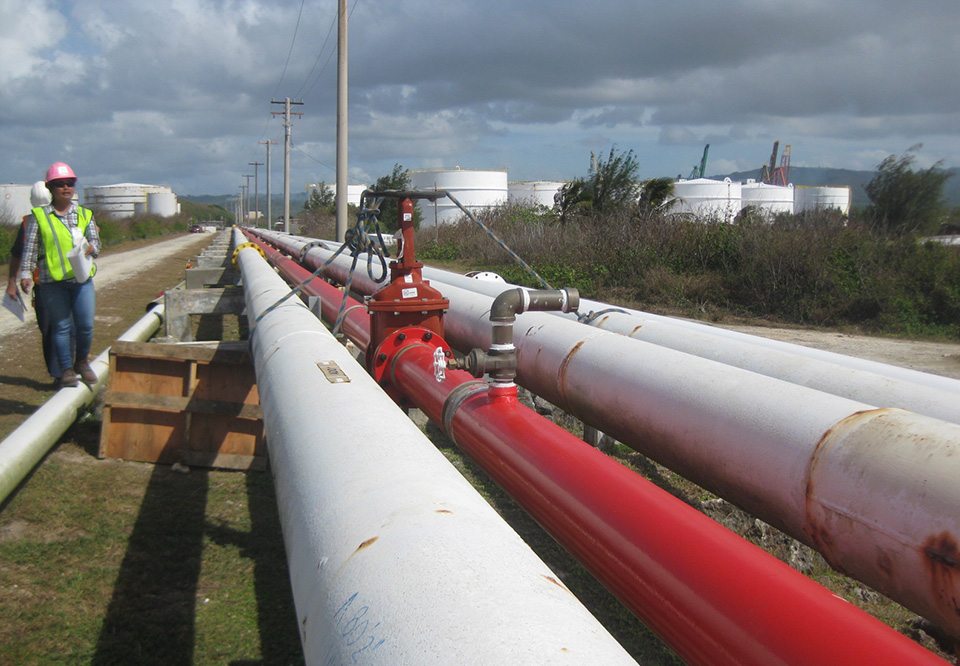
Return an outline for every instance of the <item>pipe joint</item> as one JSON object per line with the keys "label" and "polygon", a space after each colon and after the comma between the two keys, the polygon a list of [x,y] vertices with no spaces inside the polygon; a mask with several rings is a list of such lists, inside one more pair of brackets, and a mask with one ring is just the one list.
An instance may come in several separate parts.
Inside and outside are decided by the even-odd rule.
{"label": "pipe joint", "polygon": [[500,384],[511,384],[516,376],[517,361],[516,350],[512,344],[506,345],[500,345],[494,344],[490,350],[473,349],[463,360],[464,369],[475,377],[480,378],[489,373],[492,382]]}
{"label": "pipe joint", "polygon": [[576,311],[579,306],[579,291],[573,288],[567,288],[556,290],[527,290],[519,287],[502,292],[492,303],[490,317],[492,325],[491,346],[489,350],[473,349],[464,360],[464,368],[477,378],[490,374],[491,383],[500,386],[511,386],[516,376],[517,364],[516,350],[513,343],[513,326],[517,314],[529,311],[556,311],[567,312]]}

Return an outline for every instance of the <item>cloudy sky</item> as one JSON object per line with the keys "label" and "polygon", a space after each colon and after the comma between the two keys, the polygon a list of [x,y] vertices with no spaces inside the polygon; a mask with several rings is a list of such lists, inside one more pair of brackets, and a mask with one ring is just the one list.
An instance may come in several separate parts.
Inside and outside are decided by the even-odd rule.
{"label": "cloudy sky", "polygon": [[[508,170],[510,180],[560,180],[587,174],[591,152],[634,150],[643,177],[687,175],[710,143],[709,174],[757,168],[769,158],[773,140],[792,145],[792,165],[871,169],[882,159],[922,142],[918,165],[960,166],[960,2],[956,0],[725,0],[593,0],[350,0],[350,183],[371,183],[398,163],[407,168],[452,167]],[[236,194],[256,162],[266,162],[266,141],[272,140],[272,190],[282,191],[283,127],[270,100],[301,99],[292,128],[291,190],[301,190],[306,182],[335,182],[336,72],[336,0],[72,0],[0,0],[0,183],[32,183],[55,159],[70,162],[85,185],[134,182],[169,185],[181,194]],[[265,191],[265,167],[258,167],[258,188]]]}

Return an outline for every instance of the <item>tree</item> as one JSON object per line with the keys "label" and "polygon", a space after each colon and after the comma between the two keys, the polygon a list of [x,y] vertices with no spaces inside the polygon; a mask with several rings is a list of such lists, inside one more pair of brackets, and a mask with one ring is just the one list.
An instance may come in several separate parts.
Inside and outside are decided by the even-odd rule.
{"label": "tree", "polygon": [[[409,171],[403,168],[401,164],[395,163],[390,174],[377,179],[370,189],[376,191],[386,191],[391,190],[404,191],[410,189],[410,180]],[[398,211],[398,200],[394,198],[385,198],[381,203],[378,218],[383,229],[394,231],[399,228]],[[418,206],[414,206],[414,226],[418,229],[422,217]],[[366,202],[369,206],[374,202]]]}
{"label": "tree", "polygon": [[335,208],[335,201],[332,189],[326,185],[326,183],[321,181],[312,191],[307,201],[305,202],[304,209],[310,211],[314,211],[329,210]]}
{"label": "tree", "polygon": [[922,146],[917,143],[900,156],[890,155],[878,164],[876,176],[864,187],[872,203],[867,212],[867,221],[878,230],[896,234],[927,233],[936,231],[944,215],[943,187],[950,174],[941,168],[942,162],[938,162],[928,169],[915,171],[911,168],[915,160],[915,152]]}
{"label": "tree", "polygon": [[645,181],[640,188],[640,210],[644,213],[652,213],[658,210],[673,197],[674,189],[674,179],[667,177],[663,178],[656,178]]}
{"label": "tree", "polygon": [[606,160],[591,152],[591,164],[587,179],[575,179],[563,187],[558,194],[558,205],[562,219],[564,215],[588,202],[591,209],[598,212],[623,206],[634,207],[637,201],[639,190],[636,180],[639,164],[632,150],[620,154],[614,145],[610,150]]}

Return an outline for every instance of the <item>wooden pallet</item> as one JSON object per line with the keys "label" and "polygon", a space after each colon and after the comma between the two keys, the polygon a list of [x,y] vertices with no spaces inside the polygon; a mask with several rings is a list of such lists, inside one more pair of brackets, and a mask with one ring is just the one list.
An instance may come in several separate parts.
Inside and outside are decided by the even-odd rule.
{"label": "wooden pallet", "polygon": [[267,462],[259,397],[253,366],[244,342],[181,343],[167,344],[117,341],[109,351],[109,388],[105,395],[99,456],[137,461],[235,469],[265,469]]}

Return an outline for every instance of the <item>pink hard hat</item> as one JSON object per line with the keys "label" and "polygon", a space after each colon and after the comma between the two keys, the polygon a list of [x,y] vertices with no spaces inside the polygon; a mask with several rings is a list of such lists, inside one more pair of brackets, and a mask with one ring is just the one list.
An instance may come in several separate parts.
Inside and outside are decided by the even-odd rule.
{"label": "pink hard hat", "polygon": [[76,175],[69,165],[63,162],[55,162],[47,170],[45,178],[45,183],[64,178],[76,178]]}

